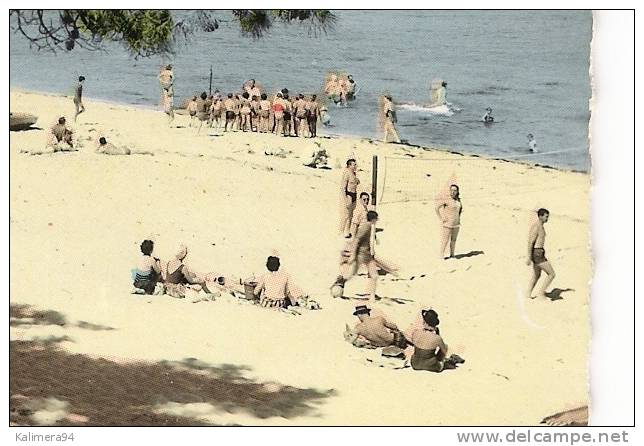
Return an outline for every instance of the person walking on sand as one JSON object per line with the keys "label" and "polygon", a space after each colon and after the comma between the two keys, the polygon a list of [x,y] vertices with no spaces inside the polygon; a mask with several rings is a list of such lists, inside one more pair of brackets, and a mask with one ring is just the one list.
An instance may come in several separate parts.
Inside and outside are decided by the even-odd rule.
{"label": "person walking on sand", "polygon": [[555,271],[546,257],[544,247],[546,234],[544,225],[549,219],[549,211],[541,207],[537,212],[537,221],[531,226],[528,237],[528,248],[526,264],[533,266],[533,273],[529,283],[528,292],[528,297],[532,297],[532,292],[540,277],[542,271],[547,274],[547,278],[543,283],[537,296],[535,297],[540,297],[547,298],[546,294],[546,290],[556,276]]}
{"label": "person walking on sand", "polygon": [[368,282],[366,292],[372,302],[376,300],[376,290],[379,266],[375,258],[375,226],[378,220],[378,213],[370,210],[367,214],[367,221],[363,222],[358,228],[355,235],[349,244],[348,250],[348,256],[346,259],[346,264],[342,273],[343,284],[357,273],[361,267],[366,267],[368,271]]}
{"label": "person walking on sand", "polygon": [[78,116],[85,111],[85,107],[82,101],[83,85],[84,80],[85,82],[85,76],[79,76],[78,83],[75,88],[75,93],[73,101],[75,106],[75,112],[74,121],[76,122]]}
{"label": "person walking on sand", "polygon": [[343,172],[340,185],[340,207],[339,232],[343,234],[345,238],[350,238],[350,228],[353,212],[356,206],[357,196],[357,187],[360,182],[356,175],[357,165],[356,160],[352,158],[346,161],[346,167]]}
{"label": "person walking on sand", "polygon": [[360,199],[353,213],[350,232],[349,236],[356,234],[358,227],[366,220],[366,216],[369,209],[368,208],[370,200],[370,194],[366,192],[362,192],[360,195]]}
{"label": "person walking on sand", "polygon": [[397,118],[394,104],[391,95],[385,95],[383,98],[383,103],[382,108],[384,137],[383,140],[386,143],[391,141],[392,142],[400,143],[401,140],[395,126],[397,122]]}
{"label": "person walking on sand", "polygon": [[460,218],[463,209],[461,203],[459,186],[453,183],[450,187],[449,197],[439,200],[435,209],[437,215],[441,223],[440,259],[443,259],[444,253],[449,241],[450,249],[450,254],[448,258],[453,258],[454,254],[455,246],[460,227]]}
{"label": "person walking on sand", "polygon": [[174,98],[174,75],[172,69],[172,65],[167,65],[161,69],[158,78],[162,91],[162,105],[164,112],[168,117],[168,121],[169,125],[174,121],[174,108],[173,104]]}

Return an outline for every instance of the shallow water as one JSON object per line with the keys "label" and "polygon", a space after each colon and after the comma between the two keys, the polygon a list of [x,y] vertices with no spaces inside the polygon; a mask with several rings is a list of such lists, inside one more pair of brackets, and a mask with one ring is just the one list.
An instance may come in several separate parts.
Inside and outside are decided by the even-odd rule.
{"label": "shallow water", "polygon": [[[235,22],[223,22],[215,33],[197,33],[188,44],[179,46],[172,60],[176,77],[176,94],[179,99],[208,89],[209,67],[213,65],[213,87],[226,92],[238,89],[245,79],[254,78],[271,92],[287,86],[293,93],[310,93],[320,90],[326,70],[337,69],[352,73],[360,89],[358,99],[345,108],[329,107],[333,126],[329,133],[378,137],[376,115],[378,95],[386,90],[398,101],[417,105],[398,109],[398,127],[401,137],[413,143],[589,171],[588,131],[590,87],[589,66],[592,14],[585,11],[337,11],[338,21],[334,31],[318,37],[311,36],[299,25],[276,27],[261,41],[242,37]],[[155,106],[159,99],[157,75],[162,58],[134,60],[119,46],[113,44],[108,52],[91,52],[80,50],[55,54],[33,51],[22,37],[10,34],[10,85],[14,87],[72,95],[77,75],[87,77],[84,94],[88,97],[139,105]],[[434,77],[448,81],[447,99],[458,111],[450,116],[432,114],[421,107],[429,100],[429,84]],[[535,134],[541,154],[530,154],[527,149],[527,133]],[[496,123],[485,126],[480,120],[488,106],[493,108]],[[217,12],[219,18],[230,19],[228,12]]]}

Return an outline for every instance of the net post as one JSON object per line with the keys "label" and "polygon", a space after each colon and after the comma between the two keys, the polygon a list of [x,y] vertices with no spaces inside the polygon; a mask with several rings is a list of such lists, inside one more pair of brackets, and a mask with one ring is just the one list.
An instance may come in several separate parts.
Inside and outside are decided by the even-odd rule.
{"label": "net post", "polygon": [[377,205],[377,189],[378,167],[378,159],[377,155],[373,155],[372,160],[372,184],[371,201],[374,207]]}

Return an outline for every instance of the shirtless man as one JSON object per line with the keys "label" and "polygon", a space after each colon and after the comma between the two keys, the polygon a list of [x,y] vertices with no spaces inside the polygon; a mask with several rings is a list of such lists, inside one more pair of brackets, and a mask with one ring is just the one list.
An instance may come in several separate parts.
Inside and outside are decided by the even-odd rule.
{"label": "shirtless man", "polygon": [[261,99],[259,103],[259,132],[265,133],[269,131],[270,116],[271,108],[272,107],[271,102],[267,99],[267,95],[264,93],[261,94]]}
{"label": "shirtless man", "polygon": [[307,122],[307,115],[306,102],[303,94],[299,94],[297,98],[293,104],[294,110],[294,125],[295,135],[305,137],[307,132],[308,123]]}
{"label": "shirtless man", "polygon": [[99,146],[96,150],[96,153],[110,155],[130,155],[131,153],[130,149],[123,147],[124,148],[119,148],[110,143],[108,143],[105,137],[99,137]]}
{"label": "shirtless man", "polygon": [[397,119],[395,108],[392,99],[391,95],[385,95],[384,98],[383,110],[384,120],[383,124],[384,128],[384,142],[386,143],[390,141],[390,137],[393,142],[400,143],[401,141],[395,126]]}
{"label": "shirtless man", "polygon": [[235,120],[236,112],[236,103],[234,99],[232,93],[228,93],[227,98],[223,103],[223,105],[225,112],[225,119],[224,132],[226,132],[230,126],[231,131]]}
{"label": "shirtless man", "polygon": [[251,117],[251,106],[248,92],[244,92],[241,97],[239,102],[240,106],[239,110],[240,116],[240,130],[246,132],[249,128],[252,132]]}
{"label": "shirtless man", "polygon": [[354,329],[356,334],[366,339],[372,346],[379,347],[383,347],[395,345],[401,348],[406,348],[406,342],[404,337],[396,325],[390,322],[383,315],[371,315],[371,310],[365,305],[358,305],[353,313],[359,320]]}
{"label": "shirtless man", "polygon": [[197,100],[197,96],[195,95],[188,104],[186,110],[187,108],[188,114],[189,112],[190,120],[189,127],[192,127],[193,122],[197,114],[198,106]]}
{"label": "shirtless man", "polygon": [[343,172],[340,187],[340,205],[341,209],[339,223],[339,230],[347,239],[351,236],[349,232],[354,210],[356,206],[357,196],[357,187],[360,182],[356,175],[357,165],[356,160],[352,158],[346,161],[346,167]]}
{"label": "shirtless man", "polygon": [[295,117],[294,119],[293,104],[289,98],[289,94],[283,94],[283,103],[284,107],[283,120],[283,130],[284,128],[283,136],[287,137],[291,135],[291,131]]}
{"label": "shirtless man", "polygon": [[255,79],[250,79],[250,80],[244,83],[243,87],[245,92],[249,93],[249,98],[251,98],[254,96],[260,97],[261,95],[261,91],[257,85],[256,84]]}
{"label": "shirtless man", "polygon": [[313,94],[310,99],[305,106],[307,109],[307,118],[309,133],[310,137],[313,138],[317,136],[317,122],[320,115],[320,108],[317,102],[317,95]]}
{"label": "shirtless man", "polygon": [[379,265],[375,258],[375,226],[378,220],[378,213],[370,210],[367,214],[367,219],[358,228],[348,248],[348,256],[342,272],[342,277],[345,282],[355,275],[362,266],[366,267],[368,271],[368,283],[366,291],[371,301],[375,301]]}
{"label": "shirtless man", "polygon": [[450,197],[446,199],[438,201],[435,211],[441,223],[441,231],[440,258],[444,259],[444,252],[448,242],[450,245],[450,258],[454,258],[455,245],[460,227],[460,217],[462,213],[462,204],[460,198],[460,191],[458,185],[452,184],[450,187]]}
{"label": "shirtless man", "polygon": [[85,111],[85,107],[82,101],[83,83],[85,80],[85,76],[79,76],[77,85],[75,89],[74,101],[75,109],[76,109],[75,114],[74,121],[76,122],[78,115]]}
{"label": "shirtless man", "polygon": [[275,122],[274,123],[274,130],[276,134],[283,133],[284,129],[284,112],[286,108],[286,104],[283,98],[283,94],[280,92],[278,92],[273,102],[272,107]]}
{"label": "shirtless man", "polygon": [[360,202],[356,206],[356,208],[353,213],[351,224],[351,228],[349,236],[356,234],[358,227],[366,220],[366,216],[368,211],[368,207],[370,200],[370,194],[366,192],[362,192],[360,195]]}
{"label": "shirtless man", "polygon": [[158,79],[162,89],[162,104],[164,112],[168,115],[168,123],[171,124],[174,119],[173,101],[174,97],[173,85],[174,81],[174,77],[171,65],[166,65],[160,72]]}
{"label": "shirtless man", "polygon": [[547,278],[543,283],[537,297],[547,298],[546,294],[546,289],[552,282],[556,275],[554,270],[545,256],[545,251],[544,247],[546,234],[544,227],[549,218],[549,211],[541,207],[537,212],[537,221],[531,226],[528,238],[528,248],[526,264],[533,266],[533,273],[529,283],[528,296],[531,297],[532,292],[543,271],[547,274]]}

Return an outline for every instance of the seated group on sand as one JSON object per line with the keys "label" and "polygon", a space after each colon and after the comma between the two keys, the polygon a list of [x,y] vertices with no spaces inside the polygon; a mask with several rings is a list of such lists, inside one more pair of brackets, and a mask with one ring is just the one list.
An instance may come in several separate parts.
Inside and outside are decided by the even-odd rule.
{"label": "seated group on sand", "polygon": [[269,256],[266,263],[268,272],[256,280],[250,278],[246,281],[212,272],[205,274],[198,273],[189,268],[184,262],[188,254],[188,248],[182,244],[172,259],[164,263],[158,258],[153,256],[154,244],[151,240],[144,240],[140,247],[142,255],[133,274],[133,294],[165,294],[177,298],[191,297],[193,302],[212,300],[223,291],[235,297],[250,300],[264,307],[283,309],[294,306],[303,306],[309,309],[318,309],[319,305],[309,299],[293,281],[288,273],[280,269],[280,259],[275,255]]}
{"label": "seated group on sand", "polygon": [[438,314],[432,309],[422,310],[418,318],[404,333],[380,311],[373,310],[365,305],[358,305],[353,313],[360,320],[353,329],[346,326],[345,337],[354,346],[364,348],[383,348],[383,356],[405,357],[405,363],[409,363],[414,370],[423,370],[437,373],[447,369],[453,369],[465,361],[455,353],[447,358],[448,348],[440,335]]}

